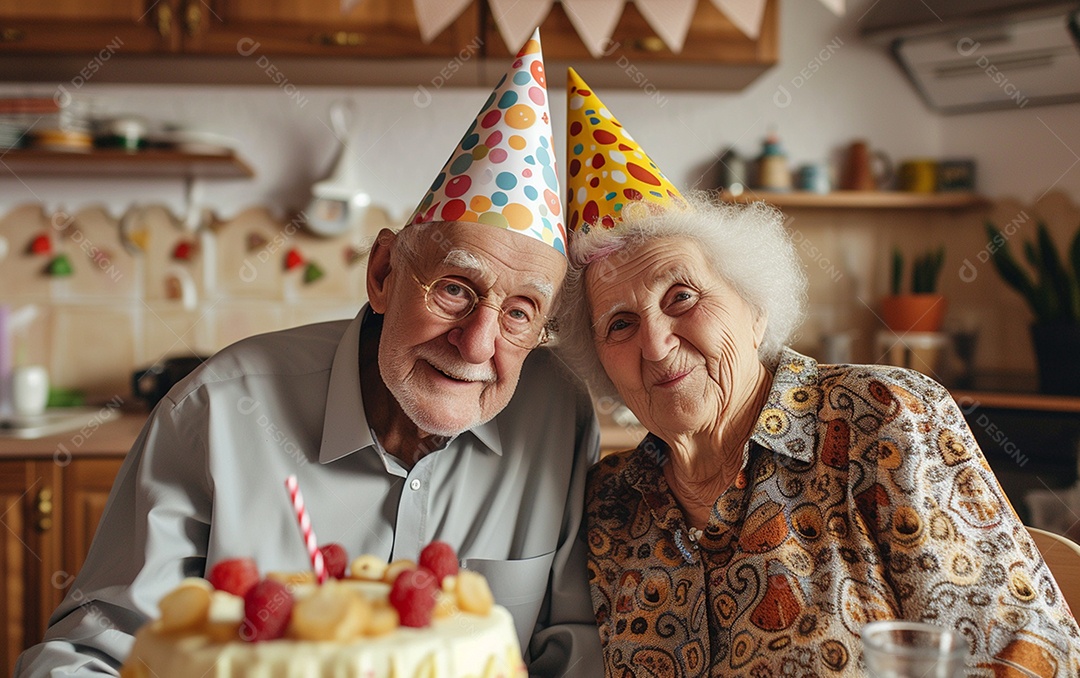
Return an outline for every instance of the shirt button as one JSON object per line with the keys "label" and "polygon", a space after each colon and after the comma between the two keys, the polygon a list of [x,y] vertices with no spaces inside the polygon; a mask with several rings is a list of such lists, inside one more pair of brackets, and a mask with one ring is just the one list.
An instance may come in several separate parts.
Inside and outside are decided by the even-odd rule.
{"label": "shirt button", "polygon": [[410,483],[410,488],[415,491],[420,489],[422,484],[420,480],[414,478]]}

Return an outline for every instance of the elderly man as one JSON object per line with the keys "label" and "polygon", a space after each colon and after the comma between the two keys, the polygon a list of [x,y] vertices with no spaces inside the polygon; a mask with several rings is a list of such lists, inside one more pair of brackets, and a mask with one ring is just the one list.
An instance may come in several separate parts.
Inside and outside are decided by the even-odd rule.
{"label": "elderly man", "polygon": [[[422,546],[435,538],[452,544],[466,567],[485,574],[496,598],[513,613],[531,675],[602,675],[598,633],[590,610],[584,544],[579,538],[585,471],[596,455],[599,431],[585,390],[567,376],[543,345],[565,271],[565,230],[561,220],[538,34],[533,36],[474,122],[404,230],[380,234],[369,256],[367,281],[369,303],[354,320],[312,325],[250,338],[220,352],[170,392],[153,413],[120,471],[88,560],[52,620],[45,642],[23,653],[16,676],[116,675],[138,627],[156,615],[156,602],[185,576],[201,576],[222,559],[252,556],[263,570],[297,571],[311,567],[282,482],[295,473],[320,543],[340,542],[350,554],[415,560]],[[474,154],[479,129],[487,155]],[[483,181],[496,164],[497,184]]]}

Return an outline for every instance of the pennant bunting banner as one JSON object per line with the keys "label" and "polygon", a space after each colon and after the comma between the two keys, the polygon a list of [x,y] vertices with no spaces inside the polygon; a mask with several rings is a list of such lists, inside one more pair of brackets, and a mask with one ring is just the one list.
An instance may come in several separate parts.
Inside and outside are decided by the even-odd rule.
{"label": "pennant bunting banner", "polygon": [[488,0],[493,17],[507,47],[512,51],[517,51],[529,38],[532,33],[545,19],[552,5],[552,0]]}
{"label": "pennant bunting banner", "polygon": [[605,55],[611,48],[610,38],[622,14],[624,6],[622,0],[562,0],[561,4],[580,38],[594,58],[599,58]]}
{"label": "pennant bunting banner", "polygon": [[[422,40],[426,43],[430,43],[457,18],[466,7],[470,4],[471,0],[414,0],[414,4]],[[343,2],[354,2],[357,0],[343,0]]]}
{"label": "pennant bunting banner", "polygon": [[635,0],[634,3],[646,20],[672,52],[681,53],[698,0]]}
{"label": "pennant bunting banner", "polygon": [[713,4],[745,35],[752,39],[757,39],[760,33],[761,25],[767,0],[712,0]]}

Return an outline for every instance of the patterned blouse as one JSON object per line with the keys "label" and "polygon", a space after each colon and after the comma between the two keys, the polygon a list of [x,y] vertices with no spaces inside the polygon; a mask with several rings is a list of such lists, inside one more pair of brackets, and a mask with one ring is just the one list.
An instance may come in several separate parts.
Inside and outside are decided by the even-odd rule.
{"label": "patterned blouse", "polygon": [[591,469],[588,490],[588,536],[593,605],[603,640],[607,677],[749,676],[753,678],[865,676],[859,628],[871,620],[893,618],[923,621],[961,630],[970,644],[970,676],[1024,675],[1009,668],[1020,665],[1040,676],[1080,676],[1080,631],[1047,567],[992,474],[954,401],[941,386],[917,372],[890,367],[823,365],[787,349],[782,356],[767,403],[744,452],[744,464],[734,484],[717,499],[704,533],[692,536],[662,474],[668,448],[651,434],[634,450],[610,455]]}

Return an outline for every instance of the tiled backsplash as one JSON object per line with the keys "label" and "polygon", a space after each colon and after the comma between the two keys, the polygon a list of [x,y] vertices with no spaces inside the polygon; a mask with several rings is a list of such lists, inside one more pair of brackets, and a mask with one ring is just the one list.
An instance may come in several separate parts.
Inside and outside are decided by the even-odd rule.
{"label": "tiled backsplash", "polygon": [[[90,206],[71,215],[46,213],[40,204],[26,204],[0,215],[0,234],[9,249],[0,262],[0,303],[36,312],[33,319],[15,338],[15,364],[47,364],[55,386],[82,389],[93,402],[129,396],[131,372],[169,356],[210,353],[252,334],[318,321],[353,317],[365,300],[365,259],[357,255],[382,227],[397,228],[396,221],[377,209],[349,234],[331,238],[314,237],[288,217],[276,217],[264,208],[248,209],[225,221],[209,220],[193,232],[163,206],[145,205],[114,215]],[[1060,248],[1070,241],[1080,219],[1080,207],[1065,193],[1050,191],[1031,205],[1001,199],[985,211],[789,209],[787,227],[795,240],[809,278],[809,312],[794,344],[795,348],[820,357],[824,335],[847,332],[853,339],[852,358],[857,362],[880,362],[874,339],[882,327],[876,307],[886,288],[891,247],[898,244],[908,256],[940,244],[947,246],[940,288],[948,300],[947,327],[974,325],[979,331],[975,360],[977,369],[1035,371],[1028,327],[1032,316],[1018,294],[1006,287],[987,260],[984,221],[988,218],[1015,233],[1014,253],[1019,254],[1020,241],[1033,238],[1037,220],[1046,220]],[[45,274],[51,260],[62,253],[68,257],[73,273],[65,278]],[[43,235],[49,240],[51,252],[32,253],[29,248]],[[324,275],[305,283],[306,265],[316,265]],[[188,259],[176,259],[178,244],[190,250]],[[290,252],[300,265],[287,269]]]}
{"label": "tiled backsplash", "polygon": [[[245,336],[306,323],[353,316],[366,299],[363,252],[380,227],[394,225],[377,209],[350,233],[334,238],[313,237],[300,226],[300,221],[276,218],[264,209],[250,209],[225,222],[213,221],[192,232],[163,207],[134,207],[121,216],[92,207],[72,213],[46,213],[40,205],[23,205],[0,217],[0,238],[5,239],[8,251],[0,264],[0,302],[34,315],[13,337],[14,364],[47,364],[55,386],[82,389],[92,401],[130,393],[130,372],[171,356],[213,352]],[[63,255],[70,263],[71,275],[49,275],[50,263]],[[298,264],[287,269],[287,260]]]}

